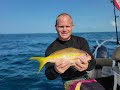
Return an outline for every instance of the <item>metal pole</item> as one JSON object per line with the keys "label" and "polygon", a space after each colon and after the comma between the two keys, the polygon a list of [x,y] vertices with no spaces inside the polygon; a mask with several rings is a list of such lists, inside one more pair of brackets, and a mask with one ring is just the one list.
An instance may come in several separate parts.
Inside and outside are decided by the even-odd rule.
{"label": "metal pole", "polygon": [[120,44],[119,41],[118,35],[117,26],[116,17],[117,19],[115,8],[114,2],[113,0],[114,11],[115,23],[116,32],[116,36],[117,42],[116,41],[117,45]]}

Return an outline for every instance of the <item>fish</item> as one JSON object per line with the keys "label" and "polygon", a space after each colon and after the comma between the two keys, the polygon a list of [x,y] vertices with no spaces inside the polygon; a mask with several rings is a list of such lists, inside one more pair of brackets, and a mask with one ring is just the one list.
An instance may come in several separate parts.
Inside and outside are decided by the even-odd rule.
{"label": "fish", "polygon": [[38,74],[40,72],[44,65],[48,62],[54,63],[60,60],[64,60],[62,59],[66,60],[69,60],[69,62],[71,65],[71,67],[74,63],[74,61],[79,59],[80,57],[81,56],[88,55],[88,61],[91,60],[91,56],[86,52],[82,50],[70,47],[68,48],[62,49],[54,52],[48,56],[46,57],[31,57],[30,60],[37,60],[40,64],[38,71]]}

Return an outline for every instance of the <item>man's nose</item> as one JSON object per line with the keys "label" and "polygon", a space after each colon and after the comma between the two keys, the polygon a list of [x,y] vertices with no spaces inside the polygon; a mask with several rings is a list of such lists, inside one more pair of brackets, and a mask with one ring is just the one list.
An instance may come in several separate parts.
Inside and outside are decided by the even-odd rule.
{"label": "man's nose", "polygon": [[65,25],[63,28],[63,31],[66,31],[67,29],[67,27]]}

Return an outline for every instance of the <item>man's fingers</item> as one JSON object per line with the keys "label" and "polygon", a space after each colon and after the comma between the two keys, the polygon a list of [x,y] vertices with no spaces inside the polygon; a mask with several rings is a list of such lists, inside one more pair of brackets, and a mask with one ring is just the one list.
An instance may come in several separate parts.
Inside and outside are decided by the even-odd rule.
{"label": "man's fingers", "polygon": [[67,61],[63,61],[61,65],[60,64],[60,68],[63,68],[70,65],[69,64]]}
{"label": "man's fingers", "polygon": [[[70,66],[70,64],[68,62],[64,61],[60,62],[57,62],[55,66],[55,70],[59,73],[61,74],[65,72]],[[58,63],[60,64],[57,64]],[[58,65],[58,66],[57,67],[57,65]]]}
{"label": "man's fingers", "polygon": [[80,60],[76,62],[76,66],[80,67],[80,68],[84,67],[84,63],[83,65],[82,62]]}
{"label": "man's fingers", "polygon": [[63,70],[66,71],[70,66],[70,64],[67,65],[61,68],[65,69]]}
{"label": "man's fingers", "polygon": [[60,60],[56,62],[55,65],[55,66],[59,67],[58,66],[62,65],[62,61]]}

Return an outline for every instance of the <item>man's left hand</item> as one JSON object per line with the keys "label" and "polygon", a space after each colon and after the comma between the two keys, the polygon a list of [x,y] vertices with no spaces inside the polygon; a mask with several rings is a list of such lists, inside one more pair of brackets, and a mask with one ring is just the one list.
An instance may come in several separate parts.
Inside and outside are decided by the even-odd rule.
{"label": "man's left hand", "polygon": [[88,63],[89,65],[88,61],[92,58],[88,55],[84,55],[86,56],[82,56],[77,60],[75,60],[75,62],[73,66],[79,71],[83,71],[87,69],[88,67]]}

